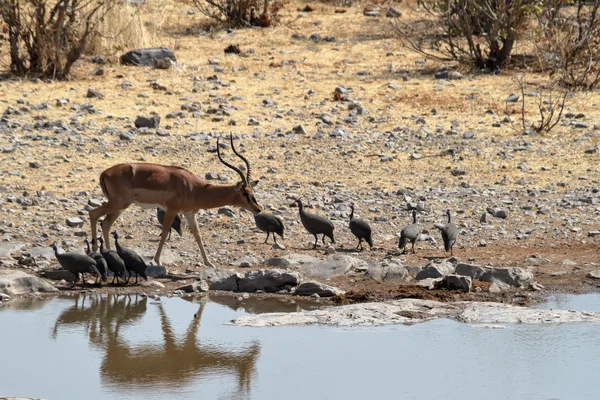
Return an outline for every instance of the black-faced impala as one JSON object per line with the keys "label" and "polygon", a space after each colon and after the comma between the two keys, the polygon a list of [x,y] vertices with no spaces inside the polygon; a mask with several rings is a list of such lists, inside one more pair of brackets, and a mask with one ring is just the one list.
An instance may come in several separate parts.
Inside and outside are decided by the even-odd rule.
{"label": "black-faced impala", "polygon": [[159,265],[163,246],[168,234],[173,220],[178,213],[184,214],[202,254],[205,266],[213,266],[208,259],[199,230],[195,214],[201,209],[207,209],[230,205],[242,207],[256,215],[262,211],[256,200],[252,189],[259,181],[251,181],[251,169],[249,161],[235,150],[232,134],[229,136],[233,152],[246,164],[246,175],[239,169],[223,160],[219,148],[219,140],[217,140],[217,154],[220,162],[238,173],[242,181],[232,185],[214,185],[198,178],[195,174],[181,167],[147,163],[126,163],[116,165],[104,171],[100,176],[100,186],[107,202],[89,212],[94,252],[97,248],[97,222],[100,217],[106,216],[101,223],[105,245],[110,246],[109,233],[112,225],[124,210],[134,203],[144,208],[153,208],[160,206],[166,210],[160,242],[154,260]]}

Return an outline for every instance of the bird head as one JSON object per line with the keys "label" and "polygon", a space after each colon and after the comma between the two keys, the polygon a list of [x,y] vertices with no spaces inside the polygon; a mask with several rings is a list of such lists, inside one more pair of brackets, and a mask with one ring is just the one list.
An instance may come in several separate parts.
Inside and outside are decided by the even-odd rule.
{"label": "bird head", "polygon": [[119,237],[117,232],[115,231],[114,231],[111,233],[114,238],[114,239],[118,239],[118,237]]}
{"label": "bird head", "polygon": [[290,204],[289,207],[294,207],[301,206],[302,204],[301,199],[298,197],[293,197],[293,203]]}
{"label": "bird head", "polygon": [[52,243],[50,246],[54,251],[58,251],[57,250],[56,242]]}

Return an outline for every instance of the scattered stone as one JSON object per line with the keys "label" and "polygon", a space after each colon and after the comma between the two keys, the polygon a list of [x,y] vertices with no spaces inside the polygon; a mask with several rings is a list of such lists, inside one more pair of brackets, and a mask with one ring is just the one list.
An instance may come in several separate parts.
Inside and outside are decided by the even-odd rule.
{"label": "scattered stone", "polygon": [[66,224],[70,227],[74,227],[78,228],[83,226],[84,225],[84,221],[81,218],[77,217],[71,217],[66,219]]}
{"label": "scattered stone", "polygon": [[452,274],[453,275],[448,275],[443,278],[440,282],[438,287],[441,287],[450,290],[456,290],[464,292],[470,292],[472,283],[471,277],[467,276],[456,275]]}
{"label": "scattered stone", "polygon": [[172,50],[165,47],[161,47],[159,48],[150,48],[133,50],[124,54],[120,57],[121,63],[125,65],[146,66],[154,67],[154,66],[158,60],[167,58],[176,63],[177,60]]}
{"label": "scattered stone", "polygon": [[135,121],[135,127],[138,128],[148,128],[155,129],[159,128],[160,123],[160,119],[161,120],[159,116],[147,117],[142,116],[138,116]]}
{"label": "scattered stone", "polygon": [[90,88],[88,88],[88,90],[86,94],[86,98],[94,98],[103,99],[104,97],[104,96],[100,91]]}
{"label": "scattered stone", "polygon": [[241,49],[239,45],[235,44],[231,44],[225,48],[224,51],[225,54],[239,54],[241,53]]}
{"label": "scattered stone", "polygon": [[396,7],[392,6],[390,6],[387,11],[386,14],[387,17],[392,18],[399,18],[402,14]]}
{"label": "scattered stone", "polygon": [[278,269],[274,269],[270,270],[258,270],[248,272],[238,283],[238,287],[239,291],[252,293],[261,290],[270,293],[274,293],[282,289],[287,285],[289,285],[293,287],[298,285],[302,279],[302,276],[297,272],[289,272]]}
{"label": "scattered stone", "polygon": [[533,276],[532,272],[521,268],[513,267],[515,268],[491,268],[481,275],[479,279],[482,281],[491,282],[501,282],[516,287],[527,286],[533,283]]}
{"label": "scattered stone", "polygon": [[457,263],[455,270],[455,274],[463,276],[467,276],[475,280],[480,280],[481,276],[490,269],[487,267],[483,267],[475,264]]}
{"label": "scattered stone", "polygon": [[297,134],[306,135],[307,133],[305,129],[302,125],[297,125],[292,128],[292,132],[295,134]]}
{"label": "scattered stone", "polygon": [[220,215],[224,215],[228,217],[235,217],[236,215],[235,211],[228,207],[220,207],[218,210],[218,214]]}
{"label": "scattered stone", "polygon": [[319,297],[329,297],[346,294],[344,290],[322,283],[314,281],[305,281],[298,286],[294,292],[294,295],[303,296],[311,296],[317,293]]}
{"label": "scattered stone", "polygon": [[329,278],[334,276],[349,275],[363,275],[368,269],[368,264],[364,261],[358,258],[346,255],[334,254],[323,260],[301,264],[297,267],[299,272],[305,275],[322,278]]}
{"label": "scattered stone", "polygon": [[145,287],[159,289],[165,288],[165,285],[162,283],[156,280],[152,280],[154,279],[146,281],[144,280],[141,281],[140,286]]}
{"label": "scattered stone", "polygon": [[12,259],[13,255],[17,252],[26,247],[27,245],[26,243],[18,242],[2,242],[4,243],[0,243],[0,259]]}
{"label": "scattered stone", "polygon": [[209,286],[210,290],[218,290],[225,291],[238,292],[238,284],[241,279],[243,279],[244,275],[239,273],[229,273],[229,276],[216,279],[211,282]]}
{"label": "scattered stone", "polygon": [[239,258],[233,262],[233,265],[238,267],[245,268],[250,268],[258,264],[258,261],[256,257],[249,255],[248,255],[240,258]]}
{"label": "scattered stone", "polygon": [[455,270],[454,266],[450,262],[446,261],[442,261],[441,263],[430,263],[419,272],[416,276],[416,280],[421,280],[431,278],[439,278],[449,274],[453,274]]}
{"label": "scattered stone", "polygon": [[174,290],[181,291],[187,293],[192,293],[205,292],[209,290],[209,286],[207,282],[203,280],[199,280],[194,282],[190,284],[179,287]]}
{"label": "scattered stone", "polygon": [[511,94],[503,101],[509,103],[507,102],[515,103],[519,101],[520,96],[513,93],[514,94]]}
{"label": "scattered stone", "polygon": [[588,273],[586,277],[588,278],[595,279],[600,279],[600,270],[593,270]]}

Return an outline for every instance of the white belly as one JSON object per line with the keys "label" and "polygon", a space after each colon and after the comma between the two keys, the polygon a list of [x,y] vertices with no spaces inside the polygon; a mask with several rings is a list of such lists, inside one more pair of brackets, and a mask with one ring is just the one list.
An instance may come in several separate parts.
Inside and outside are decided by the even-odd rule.
{"label": "white belly", "polygon": [[159,207],[164,209],[164,207],[158,204],[143,203],[136,201],[134,201],[134,203],[142,208],[147,209],[151,209]]}

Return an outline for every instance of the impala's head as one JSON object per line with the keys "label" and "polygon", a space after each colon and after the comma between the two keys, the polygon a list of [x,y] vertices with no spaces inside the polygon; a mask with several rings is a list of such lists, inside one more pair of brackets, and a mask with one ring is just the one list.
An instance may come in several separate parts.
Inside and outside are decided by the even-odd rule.
{"label": "impala's head", "polygon": [[246,175],[240,169],[225,161],[223,159],[220,152],[219,139],[217,141],[217,154],[220,161],[222,163],[239,174],[241,178],[241,182],[238,182],[235,187],[235,195],[233,199],[232,204],[243,208],[251,212],[255,215],[262,211],[254,196],[253,187],[257,185],[259,181],[257,180],[251,180],[251,167],[249,162],[245,156],[237,152],[234,145],[232,133],[230,136],[230,140],[232,151],[246,164]]}

